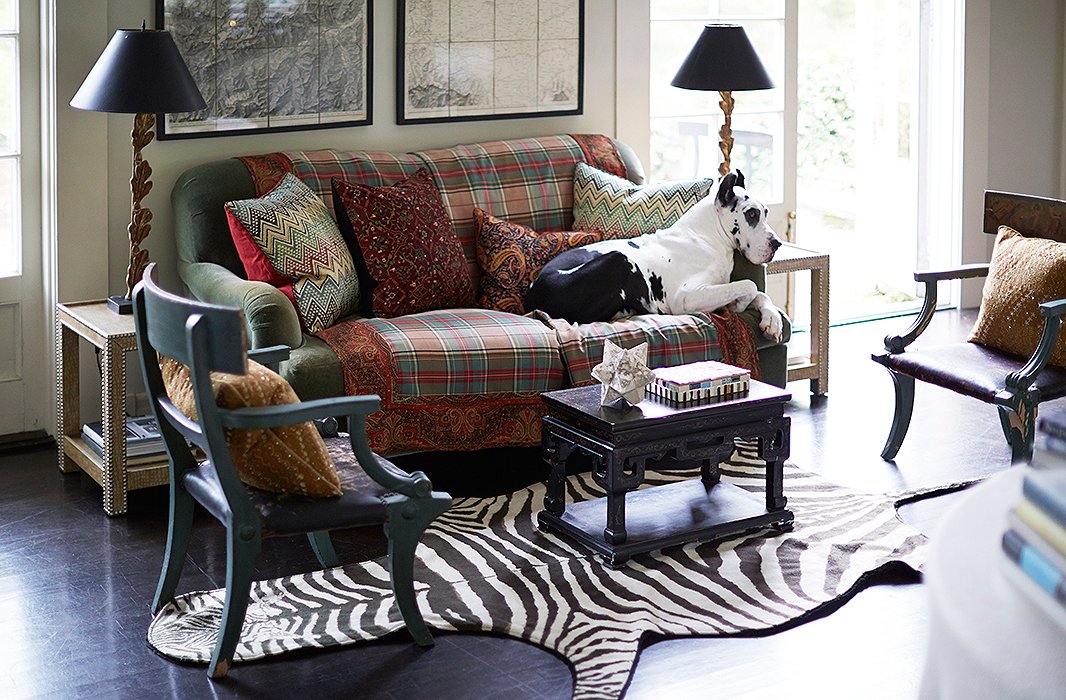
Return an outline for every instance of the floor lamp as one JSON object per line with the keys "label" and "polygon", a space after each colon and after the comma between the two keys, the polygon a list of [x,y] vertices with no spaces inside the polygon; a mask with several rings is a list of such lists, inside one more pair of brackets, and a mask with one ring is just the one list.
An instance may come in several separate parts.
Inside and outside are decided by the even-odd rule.
{"label": "floor lamp", "polygon": [[774,84],[755,51],[743,27],[729,24],[707,24],[671,83],[675,87],[694,90],[718,91],[720,95],[720,105],[724,114],[724,122],[719,133],[720,139],[719,147],[724,159],[719,168],[719,174],[723,177],[730,171],[730,159],[733,142],[731,119],[734,103],[732,92],[773,88]]}
{"label": "floor lamp", "polygon": [[71,107],[92,111],[135,114],[132,135],[133,157],[131,184],[131,221],[128,228],[130,248],[126,295],[108,297],[108,306],[118,314],[132,313],[132,292],[149,261],[148,251],[139,247],[150,232],[151,211],[140,203],[152,188],[150,167],[141,152],[155,137],[154,129],[157,113],[177,113],[206,109],[206,104],[169,32],[162,30],[147,30],[143,22],[140,30],[118,30],[115,34],[71,101]]}

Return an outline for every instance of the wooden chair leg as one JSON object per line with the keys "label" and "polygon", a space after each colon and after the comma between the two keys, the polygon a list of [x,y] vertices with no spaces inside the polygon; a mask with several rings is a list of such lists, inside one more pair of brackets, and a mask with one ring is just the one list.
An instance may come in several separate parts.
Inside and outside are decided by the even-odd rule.
{"label": "wooden chair leg", "polygon": [[889,370],[895,388],[895,407],[893,420],[889,435],[881,454],[882,459],[889,461],[894,459],[908,431],[913,411],[914,387],[914,378]]}
{"label": "wooden chair leg", "polygon": [[434,640],[418,606],[414,588],[414,556],[417,545],[426,527],[450,506],[450,498],[440,498],[435,495],[427,499],[411,500],[404,498],[389,504],[385,532],[389,541],[388,554],[388,564],[393,590],[402,619],[415,642],[421,646],[433,646]]}
{"label": "wooden chair leg", "polygon": [[221,679],[227,675],[241,631],[249,599],[255,560],[259,554],[261,543],[257,533],[247,539],[241,539],[240,534],[241,527],[235,525],[230,529],[227,556],[226,594],[219,634],[208,670],[209,676],[213,679]]}
{"label": "wooden chair leg", "polygon": [[190,538],[195,505],[194,499],[179,483],[171,486],[168,536],[163,565],[152,605],[152,612],[156,613],[174,597],[185,559]]}
{"label": "wooden chair leg", "polygon": [[317,557],[321,565],[325,568],[331,568],[339,566],[339,559],[332,544],[331,538],[328,531],[307,532],[311,546]]}
{"label": "wooden chair leg", "polygon": [[1037,406],[1029,403],[1024,400],[1018,402],[1017,408],[1000,405],[998,409],[1002,428],[1007,441],[1011,448],[1012,458],[1012,463],[1026,462],[1032,459],[1035,436],[1035,426],[1037,414]]}

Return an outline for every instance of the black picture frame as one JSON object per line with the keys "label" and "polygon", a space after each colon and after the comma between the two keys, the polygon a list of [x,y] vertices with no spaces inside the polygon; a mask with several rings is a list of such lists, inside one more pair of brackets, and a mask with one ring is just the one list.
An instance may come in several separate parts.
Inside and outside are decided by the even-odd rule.
{"label": "black picture frame", "polygon": [[[425,117],[409,114],[407,88],[408,42],[406,20],[407,0],[397,0],[396,73],[395,99],[396,103],[396,124],[405,125],[460,122],[583,115],[584,97],[585,25],[585,0],[578,0],[577,5],[578,18],[576,74],[576,98],[574,107],[566,109],[520,109],[514,112],[496,111],[481,113],[470,112],[450,115],[434,114],[434,111],[451,111],[454,105],[442,106],[435,110],[428,109]],[[556,0],[560,5],[573,4],[573,0]],[[449,36],[448,46],[450,51],[454,43]],[[539,51],[541,39],[538,34],[537,42]],[[531,0],[533,4],[546,0]],[[426,0],[412,0],[413,4]],[[494,44],[507,43],[494,41]]]}
{"label": "black picture frame", "polygon": [[[314,5],[320,14],[313,20],[305,20],[304,25],[313,24],[318,47],[316,54],[298,53],[302,46],[287,46],[273,38],[260,39],[258,43],[269,42],[268,46],[253,46],[242,50],[266,52],[266,68],[259,80],[268,86],[265,97],[266,109],[261,115],[220,117],[219,97],[221,84],[218,75],[225,53],[237,54],[241,48],[230,51],[218,46],[224,39],[222,24],[236,21],[231,15],[249,4],[217,3],[212,0],[156,0],[156,23],[159,28],[170,30],[208,104],[208,109],[198,114],[205,118],[191,121],[185,118],[174,120],[175,115],[157,114],[157,137],[161,140],[204,138],[363,126],[373,124],[373,0],[318,0]],[[323,33],[336,32],[339,38],[344,36],[344,15],[361,6],[364,40],[361,47],[362,83],[362,109],[346,110],[359,116],[321,121],[322,115],[341,114],[322,110],[323,49],[321,44]],[[275,78],[270,73],[270,53],[280,54],[282,65],[293,65],[300,59],[313,62],[318,84],[319,110],[277,116],[270,114],[270,84]],[[168,10],[177,6],[188,8],[190,26],[186,28],[167,25]],[[266,123],[262,125],[235,126],[231,121],[220,127],[218,122],[227,119]],[[359,42],[335,42],[332,49],[342,52]],[[280,2],[284,9],[299,11],[299,3]],[[287,26],[292,32],[299,23],[295,22]],[[286,61],[286,52],[298,60]],[[196,5],[201,5],[206,9],[198,14]],[[247,109],[248,101],[241,101],[242,109]],[[324,13],[332,13],[327,24]],[[193,47],[186,45],[197,41],[201,44]],[[243,44],[257,44],[253,38]],[[281,21],[274,25],[284,31]],[[336,99],[343,100],[345,95],[337,95]],[[288,86],[298,85],[294,79]],[[269,31],[260,28],[264,36]],[[242,44],[239,37],[234,43]]]}

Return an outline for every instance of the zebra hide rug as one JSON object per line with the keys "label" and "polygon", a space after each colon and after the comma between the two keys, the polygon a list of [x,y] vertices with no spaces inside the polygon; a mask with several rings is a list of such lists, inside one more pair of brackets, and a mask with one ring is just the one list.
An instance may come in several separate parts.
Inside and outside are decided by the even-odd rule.
{"label": "zebra hide rug", "polygon": [[[542,507],[545,486],[539,484],[501,497],[459,499],[424,535],[415,568],[419,602],[429,625],[437,630],[497,633],[525,640],[558,653],[572,665],[575,677],[574,698],[617,698],[624,691],[644,636],[718,636],[773,629],[815,614],[820,607],[855,590],[864,575],[894,561],[921,570],[926,557],[926,537],[897,518],[896,504],[937,490],[873,496],[844,489],[788,464],[785,473],[785,494],[796,521],[792,532],[754,534],[724,542],[691,544],[636,557],[616,570],[555,536],[539,533],[534,517]],[[253,584],[251,598],[235,660],[246,661],[295,649],[348,644],[376,639],[403,627],[392,598],[385,558]],[[224,590],[184,594],[161,610],[149,627],[148,643],[162,655],[178,660],[207,663],[211,655],[222,610]],[[721,466],[723,478],[752,492],[763,492],[764,466],[743,447]],[[586,473],[568,479],[568,502],[603,495]],[[649,472],[650,485],[691,478],[693,473]]]}

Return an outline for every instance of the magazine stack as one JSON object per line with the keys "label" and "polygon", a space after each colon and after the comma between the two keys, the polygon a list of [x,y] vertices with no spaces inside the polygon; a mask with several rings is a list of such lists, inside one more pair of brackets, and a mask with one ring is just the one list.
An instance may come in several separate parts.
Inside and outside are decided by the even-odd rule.
{"label": "magazine stack", "polygon": [[[157,461],[164,457],[165,449],[160,432],[153,416],[140,416],[125,419],[126,452],[127,464],[133,464]],[[82,435],[85,443],[99,455],[103,454],[102,421],[96,421],[82,425]]]}

